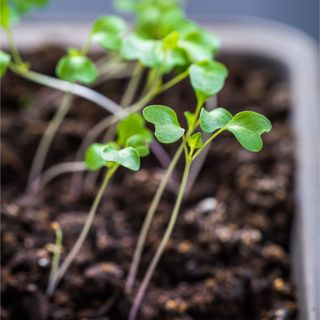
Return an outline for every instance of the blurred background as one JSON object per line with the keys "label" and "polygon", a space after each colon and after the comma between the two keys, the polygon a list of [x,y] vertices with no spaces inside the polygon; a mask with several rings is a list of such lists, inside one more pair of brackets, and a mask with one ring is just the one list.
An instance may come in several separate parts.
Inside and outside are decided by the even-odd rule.
{"label": "blurred background", "polygon": [[[290,25],[303,31],[315,39],[319,40],[319,0],[186,0],[187,11],[190,17],[206,20],[215,19],[234,19],[238,17],[262,18],[269,19]],[[51,0],[49,6],[41,12],[37,12],[28,18],[30,20],[64,20],[66,19],[91,20],[102,14],[110,14],[115,13],[112,0]]]}

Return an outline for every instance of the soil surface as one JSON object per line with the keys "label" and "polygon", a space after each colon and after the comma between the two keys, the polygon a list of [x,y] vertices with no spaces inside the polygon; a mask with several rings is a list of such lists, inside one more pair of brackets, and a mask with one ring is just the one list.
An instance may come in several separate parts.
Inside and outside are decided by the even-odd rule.
{"label": "soil surface", "polygon": [[[225,88],[218,98],[218,105],[228,108],[233,113],[246,109],[260,112],[272,119],[273,131],[264,137],[265,147],[261,153],[255,154],[244,151],[230,134],[225,133],[213,142],[206,162],[196,183],[184,203],[172,238],[156,271],[141,307],[139,320],[195,320],[229,319],[236,320],[264,319],[295,319],[297,314],[295,289],[291,279],[290,253],[289,249],[290,231],[294,214],[294,142],[289,124],[290,98],[286,70],[272,61],[257,57],[223,54],[218,58],[228,66],[230,73]],[[88,175],[80,186],[82,193],[79,197],[69,196],[71,174],[64,175],[52,181],[32,198],[24,196],[30,164],[41,135],[59,104],[61,96],[52,90],[35,85],[8,72],[2,83],[2,245],[2,319],[22,320],[63,319],[126,320],[133,297],[124,295],[123,289],[138,235],[146,211],[164,171],[153,156],[143,162],[142,170],[136,173],[123,170],[115,177],[103,200],[87,241],[52,298],[48,300],[44,294],[49,274],[54,235],[51,225],[56,220],[63,230],[62,260],[66,256],[80,231],[99,185],[92,175]],[[72,161],[81,141],[88,130],[108,113],[82,99],[76,98],[71,110],[55,138],[46,163],[46,168],[64,161]],[[169,189],[163,197],[149,236],[139,276],[140,280],[161,239],[174,203],[175,189]],[[64,52],[62,48],[48,46],[25,56],[31,63],[34,70],[53,75],[55,63]],[[185,108],[194,108],[194,96],[188,82],[162,95],[155,101],[173,106],[182,113]],[[126,84],[123,80],[111,80],[95,88],[118,102]],[[176,145],[167,151],[172,154]]]}

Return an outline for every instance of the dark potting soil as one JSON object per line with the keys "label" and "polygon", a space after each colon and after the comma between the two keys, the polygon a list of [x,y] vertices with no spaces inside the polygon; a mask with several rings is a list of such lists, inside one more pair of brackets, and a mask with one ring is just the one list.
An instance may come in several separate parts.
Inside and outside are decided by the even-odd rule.
{"label": "dark potting soil", "polygon": [[[272,61],[260,57],[223,54],[218,58],[228,66],[230,74],[223,91],[218,98],[218,104],[235,113],[245,109],[261,112],[270,118],[273,124],[272,132],[264,136],[265,146],[262,152],[255,154],[243,150],[231,135],[226,133],[214,141],[200,175],[185,202],[172,238],[153,277],[142,305],[139,320],[161,319],[205,320],[226,319],[239,320],[262,319],[296,319],[297,309],[294,285],[291,280],[289,239],[294,212],[293,180],[294,170],[294,143],[289,123],[290,109],[290,93],[286,70]],[[71,175],[67,174],[52,181],[31,199],[25,200],[24,194],[29,169],[39,140],[61,98],[55,91],[35,85],[8,72],[2,83],[2,164],[2,319],[22,320],[64,319],[126,320],[133,296],[125,296],[123,288],[137,239],[146,211],[164,171],[153,156],[143,160],[142,170],[136,173],[123,170],[116,176],[106,193],[89,236],[75,261],[51,299],[47,300],[44,294],[49,272],[54,235],[50,224],[56,220],[63,229],[62,259],[66,256],[81,229],[99,183],[89,174],[81,186],[81,197],[71,197],[69,192]],[[81,141],[91,127],[108,114],[98,107],[82,99],[76,98],[71,111],[56,136],[46,162],[46,168],[58,163],[72,160]],[[149,235],[139,275],[139,282],[158,245],[170,215],[175,197],[174,190],[168,189],[164,195]],[[182,112],[186,108],[194,108],[194,96],[187,81],[157,98],[157,103],[167,104]],[[36,70],[53,75],[56,61],[65,51],[59,47],[46,47],[25,56]],[[125,81],[113,80],[100,85],[95,88],[118,102],[125,87]],[[167,150],[172,154],[176,145]]]}

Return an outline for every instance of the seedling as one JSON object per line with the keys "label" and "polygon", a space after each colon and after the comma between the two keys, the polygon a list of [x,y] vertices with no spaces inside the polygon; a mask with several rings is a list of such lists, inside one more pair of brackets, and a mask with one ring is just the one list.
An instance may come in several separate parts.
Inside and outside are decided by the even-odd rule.
{"label": "seedling", "polygon": [[52,282],[54,276],[58,270],[60,261],[62,246],[63,234],[59,224],[56,222],[51,223],[51,227],[55,233],[55,241],[53,249],[52,260],[48,283]]}
{"label": "seedling", "polygon": [[[190,67],[190,75],[191,83],[195,91],[197,99],[197,107],[194,113],[190,112],[186,113],[188,128],[182,128],[175,112],[171,107],[160,105],[152,105],[144,108],[143,113],[145,120],[151,123],[155,126],[155,137],[162,143],[173,143],[181,139],[181,143],[184,153],[185,165],[180,187],[172,213],[167,228],[158,248],[146,272],[136,296],[129,316],[129,320],[136,320],[137,313],[148,285],[156,267],[163,253],[172,233],[179,213],[186,188],[191,166],[192,164],[205,148],[216,138],[225,131],[231,132],[241,145],[245,149],[252,152],[259,152],[263,146],[261,135],[266,132],[270,132],[272,126],[270,121],[264,116],[258,113],[250,111],[243,111],[233,116],[230,112],[223,108],[217,108],[209,112],[203,107],[204,102],[213,95],[217,94],[223,87],[224,81],[227,76],[227,69],[220,63],[209,61],[204,61]],[[204,142],[201,133],[198,129],[199,128],[212,135]]]}
{"label": "seedling", "polygon": [[[112,16],[106,16],[98,19],[94,24],[87,40],[81,50],[70,48],[66,56],[62,57],[59,61],[56,68],[56,74],[61,79],[73,83],[77,82],[88,85],[94,83],[98,77],[98,70],[96,66],[87,55],[91,42],[95,42],[101,45],[106,49],[115,50],[119,49],[121,42],[121,37],[126,29],[126,24],[122,19]],[[31,182],[40,175],[48,152],[53,139],[57,131],[70,109],[73,99],[72,93],[67,91],[55,115],[46,130],[41,140],[35,155],[33,163],[31,167],[29,178],[29,182]]]}
{"label": "seedling", "polygon": [[138,171],[140,168],[140,157],[146,157],[149,153],[149,145],[152,141],[153,137],[150,131],[144,125],[144,120],[140,114],[133,114],[120,122],[117,128],[117,140],[106,144],[94,143],[88,149],[85,156],[85,162],[89,170],[93,171],[97,171],[106,167],[107,171],[105,177],[95,198],[82,230],[77,240],[71,250],[66,257],[59,269],[54,271],[50,278],[47,291],[48,296],[52,295],[56,287],[64,275],[79,252],[87,236],[92,224],[103,195],[108,184],[113,176],[120,166],[124,167],[133,171]]}
{"label": "seedling", "polygon": [[[218,93],[221,89],[228,74],[226,67],[219,62],[206,60],[195,64],[192,64],[188,70],[188,75],[190,72],[190,80],[192,85],[196,92],[197,100],[197,105],[194,112],[186,111],[185,115],[188,125],[188,137],[198,125],[197,120],[203,104],[210,96]],[[176,165],[183,152],[184,148],[183,143],[178,148],[158,188],[149,208],[139,236],[138,241],[126,283],[125,289],[127,293],[131,292],[134,284],[142,253],[147,234],[160,200]],[[162,111],[162,120],[160,121],[153,115],[149,115],[149,121],[155,125],[155,134],[161,143],[171,143],[182,137],[185,133],[185,129],[181,128],[176,115],[169,107],[164,114]],[[166,135],[168,127],[170,130],[170,134]]]}
{"label": "seedling", "polygon": [[[180,157],[184,154],[185,166],[177,198],[166,231],[146,273],[136,296],[130,314],[130,320],[134,320],[150,280],[172,233],[183,201],[191,166],[209,144],[223,132],[228,132],[234,135],[242,147],[251,152],[259,152],[264,144],[260,135],[271,130],[271,122],[263,115],[250,111],[244,111],[234,115],[222,107],[208,111],[204,106],[209,98],[218,94],[223,87],[228,74],[227,67],[213,59],[220,45],[219,40],[192,21],[188,20],[179,5],[179,1],[165,0],[117,0],[117,6],[135,14],[135,24],[132,32],[128,32],[126,24],[121,18],[114,16],[102,16],[95,21],[81,49],[70,48],[59,61],[56,70],[57,79],[31,71],[31,66],[21,58],[14,41],[11,29],[12,22],[19,20],[24,13],[46,4],[47,0],[35,0],[29,1],[13,0],[8,4],[6,0],[1,0],[1,25],[7,35],[10,54],[0,51],[0,76],[4,75],[7,69],[34,82],[59,90],[65,93],[60,106],[48,127],[39,145],[30,174],[30,181],[39,176],[54,136],[71,106],[74,95],[78,95],[96,103],[114,114],[102,120],[85,137],[78,153],[82,159],[82,151],[87,149],[85,156],[85,163],[88,170],[98,172],[103,168],[107,169],[104,179],[94,200],[83,228],[73,247],[59,267],[60,252],[55,252],[47,292],[50,297],[81,248],[87,236],[107,185],[120,166],[133,171],[139,170],[141,157],[147,156],[153,135],[145,126],[144,118],[155,127],[155,136],[160,143],[167,144],[180,142],[148,210],[139,238],[125,288],[128,294],[132,291],[147,234],[162,195],[175,168]],[[88,56],[92,43],[97,44],[107,51],[104,62],[120,61],[134,66],[132,75],[119,105],[84,85],[92,85],[104,74]],[[160,94],[176,85],[189,76],[198,103],[194,109],[186,111],[187,128],[182,127],[174,109],[164,105],[153,105],[143,108]],[[113,141],[105,140],[101,143],[92,143],[100,134],[116,125],[120,121],[116,129],[117,140]],[[56,229],[56,241],[61,246],[60,229]],[[168,81],[164,83],[164,76],[170,74],[175,75]],[[208,139],[203,138],[202,131],[210,135]],[[145,83],[141,84],[145,71],[147,74]],[[143,117],[137,113],[143,109]]]}

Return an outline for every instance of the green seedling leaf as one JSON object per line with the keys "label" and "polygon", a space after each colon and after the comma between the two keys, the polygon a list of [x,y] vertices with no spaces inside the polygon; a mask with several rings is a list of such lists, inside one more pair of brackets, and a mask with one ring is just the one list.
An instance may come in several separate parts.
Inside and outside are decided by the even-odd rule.
{"label": "green seedling leaf", "polygon": [[152,142],[153,138],[151,131],[149,129],[145,128],[145,122],[142,116],[138,113],[133,113],[124,119],[118,124],[117,129],[118,143],[122,146],[126,145],[128,139],[133,136],[138,135],[143,136],[146,142],[149,144]]}
{"label": "green seedling leaf", "polygon": [[187,124],[189,129],[192,128],[196,120],[196,115],[194,113],[187,111],[185,112],[184,113],[185,117],[187,121]]}
{"label": "green seedling leaf", "polygon": [[166,12],[162,17],[160,21],[159,28],[160,33],[163,37],[169,34],[174,31],[182,32],[188,28],[189,27],[189,23],[191,24],[185,17],[184,12],[180,9],[182,8],[173,8]]}
{"label": "green seedling leaf", "polygon": [[183,135],[185,131],[180,125],[176,114],[174,110],[166,106],[160,105],[152,105],[144,108],[143,113],[145,120],[155,125],[155,135],[160,142],[167,144],[175,142],[180,139]]}
{"label": "green seedling leaf", "polygon": [[263,142],[261,136],[265,132],[270,132],[272,128],[272,125],[269,119],[262,115],[258,113],[250,111],[244,111],[236,114],[228,124],[226,129],[234,134],[236,138],[242,146],[247,150],[253,152],[257,152],[261,150],[263,146]]}
{"label": "green seedling leaf", "polygon": [[113,146],[109,145],[102,151],[101,156],[104,160],[108,162],[115,163],[122,166],[134,171],[138,171],[140,167],[140,160],[139,153],[132,147],[127,147],[123,149],[119,150],[115,149]]}
{"label": "green seedling leaf", "polygon": [[222,128],[228,124],[232,119],[233,118],[232,114],[225,109],[223,108],[217,108],[209,112],[202,108],[202,109],[200,113],[200,126],[203,131],[209,133],[213,132],[218,129]]}
{"label": "green seedling leaf", "polygon": [[134,33],[129,35],[123,43],[121,49],[120,53],[123,58],[130,61],[134,60],[138,60],[143,65],[149,67],[153,67],[158,65],[160,60],[153,53],[157,42],[153,40],[145,39]]}
{"label": "green seedling leaf", "polygon": [[0,23],[2,28],[6,30],[9,28],[10,22],[10,10],[8,5],[7,0],[0,0]]}
{"label": "green seedling leaf", "polygon": [[157,55],[161,57],[160,68],[161,66],[161,72],[164,73],[168,73],[174,69],[176,67],[182,67],[187,65],[188,64],[188,60],[184,50],[180,48],[174,48],[176,49],[171,49],[164,52],[165,51],[163,51]]}
{"label": "green seedling leaf", "polygon": [[6,72],[7,68],[10,63],[11,59],[10,55],[6,53],[1,50],[0,51],[0,76],[2,77]]}
{"label": "green seedling leaf", "polygon": [[133,12],[137,9],[137,5],[136,1],[128,0],[117,0],[113,1],[115,7],[119,10],[126,12]]}
{"label": "green seedling leaf", "polygon": [[164,51],[177,48],[179,38],[179,34],[176,30],[168,35],[163,39],[163,49]]}
{"label": "green seedling leaf", "polygon": [[127,29],[126,23],[121,18],[114,16],[104,16],[96,20],[93,26],[91,33],[91,38],[93,42],[97,43],[106,49],[112,50],[116,50],[120,48],[122,42],[122,38],[125,33]]}
{"label": "green seedling leaf", "polygon": [[98,73],[97,69],[94,63],[87,57],[83,55],[78,51],[74,49],[70,49],[68,54],[60,59],[56,68],[56,73],[58,77],[64,80],[71,82],[80,82],[86,84],[91,84],[97,79]]}
{"label": "green seedling leaf", "polygon": [[190,78],[192,86],[196,93],[198,99],[206,100],[210,97],[217,94],[223,87],[225,80],[228,75],[227,68],[222,64],[218,62],[214,61],[203,61],[196,64],[193,64],[190,68]]}
{"label": "green seedling leaf", "polygon": [[177,30],[175,27],[177,24],[173,22],[180,22],[180,16],[178,20],[174,21],[173,17],[170,17],[173,12],[177,20],[178,16],[177,11],[179,10],[181,11],[177,2],[173,0],[144,0],[142,1],[138,1],[137,6],[135,12],[136,21],[135,22],[135,28],[139,34],[146,38],[161,39],[172,31]]}
{"label": "green seedling leaf", "polygon": [[87,150],[85,156],[85,163],[88,169],[92,171],[95,171],[100,169],[105,166],[106,166],[106,162],[102,157],[101,155],[103,150],[106,148],[106,144],[93,143]]}
{"label": "green seedling leaf", "polygon": [[193,150],[201,148],[203,144],[202,137],[201,133],[199,132],[196,133],[189,137],[187,141],[189,146],[191,150]]}
{"label": "green seedling leaf", "polygon": [[177,47],[178,37],[179,36],[177,32],[173,32],[161,41],[157,40],[145,39],[136,34],[130,34],[124,42],[123,42],[120,53],[123,58],[130,61],[137,60],[146,67],[151,68],[160,68],[162,73],[167,73],[177,66],[184,66],[189,62],[184,49]]}
{"label": "green seedling leaf", "polygon": [[151,143],[147,140],[145,135],[139,134],[138,134],[131,136],[126,142],[126,146],[129,147],[133,147],[138,153],[140,157],[144,157],[148,156],[150,152],[149,147],[149,143]]}
{"label": "green seedling leaf", "polygon": [[179,47],[183,48],[186,52],[191,63],[195,63],[206,60],[211,60],[216,52],[220,45],[219,41],[214,35],[199,28],[188,33],[184,36],[182,38],[179,42]]}

